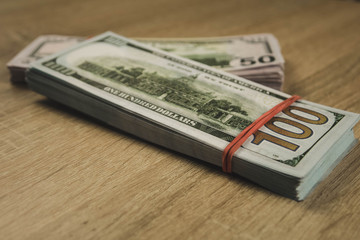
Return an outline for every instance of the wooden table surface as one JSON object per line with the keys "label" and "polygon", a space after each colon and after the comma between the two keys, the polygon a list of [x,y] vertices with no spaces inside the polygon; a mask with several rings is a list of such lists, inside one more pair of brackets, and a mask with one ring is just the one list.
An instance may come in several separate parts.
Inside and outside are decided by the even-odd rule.
{"label": "wooden table surface", "polygon": [[[31,91],[24,85],[14,85],[9,82],[9,74],[5,65],[14,55],[39,35],[48,34],[91,36],[110,30],[128,37],[198,37],[236,35],[269,32],[274,34],[280,42],[286,63],[284,92],[300,95],[305,99],[337,108],[360,113],[360,1],[266,1],[156,0],[148,1],[90,0],[86,1],[62,0],[1,0],[0,9],[0,157],[0,239],[261,239],[360,239],[360,147],[359,143],[350,153],[304,202],[298,202],[281,197],[239,177],[223,174],[219,168],[215,168],[116,130],[75,111],[51,101]],[[354,128],[356,138],[360,138],[360,124]]]}

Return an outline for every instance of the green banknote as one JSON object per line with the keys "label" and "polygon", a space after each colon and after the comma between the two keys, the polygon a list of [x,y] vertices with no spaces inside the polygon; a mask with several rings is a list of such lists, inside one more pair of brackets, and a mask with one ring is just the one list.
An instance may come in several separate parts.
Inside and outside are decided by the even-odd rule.
{"label": "green banknote", "polygon": [[[255,34],[251,35],[220,37],[175,39],[143,38],[138,40],[150,46],[164,50],[180,56],[184,57],[218,68],[225,70],[234,74],[243,76],[257,82],[280,82],[283,77],[283,68],[284,60],[281,54],[278,42],[272,34]],[[13,76],[11,81],[18,82],[24,81],[24,72],[28,68],[30,63],[46,56],[53,54],[78,43],[85,40],[85,38],[59,35],[44,35],[38,37],[28,46],[13,58],[7,65]],[[15,73],[21,73],[20,75]]]}
{"label": "green banknote", "polygon": [[[110,105],[142,122],[151,124],[166,134],[161,137],[172,139],[171,135],[177,135],[208,147],[221,153],[228,143],[250,124],[264,113],[290,96],[289,95],[194,61],[189,60],[109,32],[93,38],[71,48],[31,64],[28,79],[31,87],[47,96],[47,90],[42,86],[67,88],[81,96],[94,99],[104,105]],[[318,181],[341,153],[345,151],[346,145],[330,157],[329,163],[323,164],[330,149],[340,142],[351,142],[350,132],[355,123],[359,120],[359,115],[306,101],[301,99],[277,115],[245,142],[240,150],[235,153],[234,162],[246,162],[277,173],[299,179],[309,176],[309,182]],[[315,181],[314,169],[327,164],[330,166],[320,171]],[[210,160],[206,158],[201,159],[221,166],[221,159]],[[309,183],[300,199],[306,195],[313,186]],[[96,116],[93,109],[88,108],[92,115]],[[191,155],[195,148],[186,153]],[[49,97],[57,93],[53,90]],[[153,135],[154,143],[158,136]],[[57,100],[62,101],[58,95]],[[104,116],[98,116],[99,120]]]}
{"label": "green banknote", "polygon": [[192,38],[160,39],[153,38],[143,39],[139,38],[137,40],[153,47],[205,64],[209,66],[214,67],[233,72],[234,71],[248,70],[253,68],[257,68],[273,66],[283,66],[284,62],[277,39],[271,34],[254,34],[252,35],[219,37],[199,38]]}

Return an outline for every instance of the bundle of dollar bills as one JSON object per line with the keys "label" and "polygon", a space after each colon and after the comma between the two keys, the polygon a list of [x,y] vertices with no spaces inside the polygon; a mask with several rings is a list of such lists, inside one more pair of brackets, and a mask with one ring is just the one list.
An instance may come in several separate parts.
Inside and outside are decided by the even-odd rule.
{"label": "bundle of dollar bills", "polygon": [[171,39],[135,39],[141,42],[151,46],[207,65],[213,67],[220,69],[233,74],[278,90],[281,90],[284,79],[284,60],[282,56],[280,46],[276,38],[271,34],[256,34],[249,35],[226,37],[196,38],[187,38],[181,39],[177,38]]}
{"label": "bundle of dollar bills", "polygon": [[[27,81],[31,89],[54,100],[69,106],[124,131],[154,143],[221,167],[222,151],[243,129],[271,108],[291,96],[284,93],[194,61],[175,55],[113,33],[108,32],[87,40],[70,48],[32,63],[27,73]],[[299,100],[278,114],[251,136],[235,154],[232,163],[233,172],[286,197],[298,200],[304,199],[319,181],[328,175],[329,173],[354,145],[355,141],[352,129],[359,119],[359,115],[303,100]]]}
{"label": "bundle of dollar bills", "polygon": [[[257,34],[250,35],[227,37],[199,38],[169,39],[136,39],[146,44],[172,53],[180,56],[185,57],[248,79],[261,84],[280,90],[284,80],[284,60],[281,54],[278,42],[274,36],[270,34]],[[25,71],[31,62],[64,49],[86,39],[86,38],[55,35],[45,35],[37,38],[28,46],[11,60],[7,65],[11,73],[11,80],[14,82],[24,82]]]}
{"label": "bundle of dollar bills", "polygon": [[10,80],[15,83],[21,82],[25,82],[25,71],[29,68],[29,64],[44,57],[53,54],[76,44],[84,40],[84,38],[78,37],[67,36],[55,35],[44,35],[37,38],[6,64],[10,72],[11,76]]}

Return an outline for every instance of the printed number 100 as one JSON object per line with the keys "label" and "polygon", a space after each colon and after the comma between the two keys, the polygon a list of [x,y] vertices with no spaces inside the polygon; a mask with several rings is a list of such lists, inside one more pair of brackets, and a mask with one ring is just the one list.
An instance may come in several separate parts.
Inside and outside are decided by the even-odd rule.
{"label": "printed number 100", "polygon": [[[321,125],[326,123],[329,119],[324,115],[319,113],[305,108],[295,106],[291,106],[282,111],[283,113],[295,120],[292,120],[287,118],[279,117],[274,117],[267,123],[265,125],[267,128],[274,132],[287,137],[297,139],[307,139],[313,135],[313,130],[307,126],[306,126],[300,122],[307,123],[317,125]],[[258,145],[262,143],[263,141],[267,141],[275,144],[292,151],[296,151],[299,147],[299,145],[285,140],[272,135],[261,131],[254,132],[254,138],[251,143]],[[287,124],[300,130],[299,133],[287,130],[278,126],[273,123],[277,122]],[[310,115],[314,117],[315,119],[306,118],[293,112],[294,110],[302,112]]]}

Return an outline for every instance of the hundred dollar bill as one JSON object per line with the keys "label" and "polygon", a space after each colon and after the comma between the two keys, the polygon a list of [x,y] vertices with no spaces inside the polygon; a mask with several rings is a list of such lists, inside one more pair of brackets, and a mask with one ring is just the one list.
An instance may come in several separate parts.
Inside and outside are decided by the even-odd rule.
{"label": "hundred dollar bill", "polygon": [[[30,88],[42,94],[88,114],[118,128],[153,142],[219,166],[221,165],[221,155],[227,144],[245,128],[264,113],[288,97],[289,95],[210,67],[206,65],[163,51],[113,33],[107,32],[59,53],[32,63],[27,78]],[[313,188],[329,172],[351,147],[354,140],[352,128],[359,119],[360,115],[313,103],[305,100],[300,100],[277,115],[257,132],[251,136],[235,154],[233,161],[233,171],[273,191],[301,201]]]}
{"label": "hundred dollar bill", "polygon": [[[279,45],[275,37],[270,34],[256,34],[251,35],[224,37],[201,38],[171,39],[137,39],[146,44],[214,67],[220,68],[229,72],[263,84],[271,85],[277,82],[275,87],[280,89],[283,79],[283,66],[284,60],[281,54]],[[85,38],[54,35],[45,35],[39,37],[7,64],[12,74],[12,81],[17,82],[24,81],[24,72],[28,68],[29,63],[45,56],[50,55],[80,42]]]}

